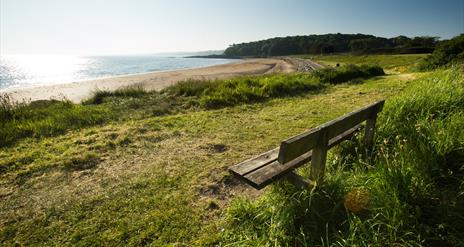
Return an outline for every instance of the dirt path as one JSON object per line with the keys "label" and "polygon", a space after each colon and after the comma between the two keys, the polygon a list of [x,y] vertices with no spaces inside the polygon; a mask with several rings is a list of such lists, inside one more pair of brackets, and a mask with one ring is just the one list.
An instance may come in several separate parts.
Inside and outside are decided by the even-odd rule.
{"label": "dirt path", "polygon": [[283,57],[285,58],[281,58],[288,63],[299,72],[307,72],[318,69],[323,68],[323,66],[315,62],[308,59],[295,58]]}

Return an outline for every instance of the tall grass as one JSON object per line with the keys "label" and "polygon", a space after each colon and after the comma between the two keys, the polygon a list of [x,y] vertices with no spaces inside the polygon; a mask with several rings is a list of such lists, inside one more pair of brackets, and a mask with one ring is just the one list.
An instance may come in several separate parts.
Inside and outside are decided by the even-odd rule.
{"label": "tall grass", "polygon": [[211,88],[203,93],[200,98],[200,105],[201,105],[207,108],[216,108],[236,105],[242,103],[249,103],[261,101],[271,98],[294,95],[317,90],[325,87],[315,78],[309,74],[295,74],[293,75],[276,75],[261,77],[248,77],[237,79],[231,79],[219,84],[215,88]]}
{"label": "tall grass", "polygon": [[385,180],[394,187],[396,194],[408,210],[403,214],[413,222],[415,234],[421,236],[427,245],[464,245],[464,201],[462,184],[464,180],[464,127],[464,74],[462,68],[449,70],[434,72],[433,76],[424,79],[406,91],[403,96],[393,99],[387,106],[380,120],[379,133],[379,156],[378,163],[384,167],[383,173]]}
{"label": "tall grass", "polygon": [[179,82],[163,90],[162,92],[177,96],[187,96],[185,97],[194,96],[200,96],[207,90],[217,87],[217,85],[221,82],[218,80],[198,80],[190,79],[188,80]]}
{"label": "tall grass", "polygon": [[148,92],[144,89],[140,87],[129,87],[120,89],[113,91],[105,91],[99,90],[94,93],[92,97],[79,104],[73,103],[67,100],[41,100],[28,103],[22,102],[21,103],[13,102],[10,96],[6,94],[0,95],[0,147],[6,146],[28,137],[39,138],[62,134],[69,130],[77,129],[105,123],[116,120],[147,116],[156,116],[170,113],[175,104],[173,100],[162,96],[156,92]]}
{"label": "tall grass", "polygon": [[29,137],[43,137],[61,134],[70,129],[77,129],[83,127],[101,123],[106,119],[108,113],[104,108],[87,107],[73,103],[69,101],[47,100],[36,101],[29,104],[13,102],[8,95],[0,95],[0,116],[2,117],[0,123],[0,147],[9,145],[19,140]]}
{"label": "tall grass", "polygon": [[83,100],[83,104],[99,104],[103,103],[104,99],[110,97],[140,97],[148,94],[150,93],[143,88],[141,87],[123,87],[125,88],[121,88],[114,91],[100,90],[96,90],[90,98],[84,101]]}
{"label": "tall grass", "polygon": [[[379,128],[373,157],[367,160],[355,150],[363,150],[361,141],[345,144],[340,147],[329,164],[325,182],[313,190],[301,191],[284,181],[275,185],[259,200],[254,202],[244,199],[236,200],[229,209],[227,216],[228,228],[224,235],[224,242],[236,245],[246,245],[257,246],[263,245],[346,246],[462,246],[464,242],[464,131],[464,74],[461,68],[447,71],[438,71],[418,81],[401,95],[387,101],[385,108],[378,121]],[[346,159],[337,155],[339,153],[348,154],[355,158]],[[300,172],[307,175],[309,169],[303,168]]]}
{"label": "tall grass", "polygon": [[326,84],[336,84],[350,81],[356,79],[368,78],[384,74],[382,67],[364,65],[360,66],[352,65],[348,65],[337,68],[325,69],[311,73],[303,73],[287,75],[273,75],[253,77],[243,77],[226,80],[204,81],[190,80],[179,83],[164,90],[168,94],[179,96],[193,96],[199,98],[199,103],[202,107],[209,108],[217,108],[236,105],[243,103],[250,103],[262,101],[272,98],[288,96],[319,90],[327,86]]}

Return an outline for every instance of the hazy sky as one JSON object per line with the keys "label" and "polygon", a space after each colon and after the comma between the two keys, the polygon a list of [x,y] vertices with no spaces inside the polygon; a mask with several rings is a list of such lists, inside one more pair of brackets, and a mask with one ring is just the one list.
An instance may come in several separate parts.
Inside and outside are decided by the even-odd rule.
{"label": "hazy sky", "polygon": [[400,35],[415,36],[425,35],[449,38],[464,32],[464,0],[286,0],[110,0],[0,0],[0,54],[56,53],[61,54],[126,54],[223,49],[230,44],[281,36],[332,33],[364,33],[387,37]]}

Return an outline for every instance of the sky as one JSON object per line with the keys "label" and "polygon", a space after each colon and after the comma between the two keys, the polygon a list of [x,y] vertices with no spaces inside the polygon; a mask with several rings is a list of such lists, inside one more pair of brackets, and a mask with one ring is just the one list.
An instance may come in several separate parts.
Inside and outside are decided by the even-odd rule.
{"label": "sky", "polygon": [[284,36],[333,33],[362,33],[385,37],[392,37],[400,35],[413,36],[434,36],[447,39],[464,32],[464,0],[279,0],[103,0],[0,0],[0,55],[11,54],[68,54],[91,55],[126,54],[144,54],[164,52],[217,50],[226,48],[231,44]]}

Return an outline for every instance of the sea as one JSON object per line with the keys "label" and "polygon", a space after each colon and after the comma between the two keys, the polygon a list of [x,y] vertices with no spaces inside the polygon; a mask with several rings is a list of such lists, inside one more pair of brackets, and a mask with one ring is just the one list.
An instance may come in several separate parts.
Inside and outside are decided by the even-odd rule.
{"label": "sea", "polygon": [[165,57],[157,55],[103,56],[81,56],[59,55],[0,55],[0,90],[9,89],[18,89],[28,87],[68,83],[85,80],[111,77],[132,74],[175,70],[192,68],[196,68],[229,63],[236,61],[232,59],[187,58],[185,57]]}

